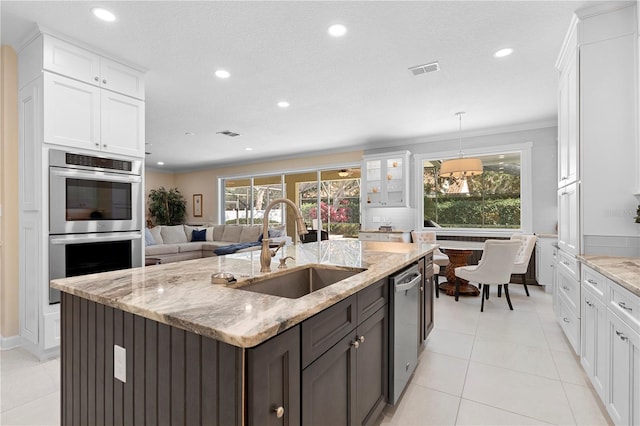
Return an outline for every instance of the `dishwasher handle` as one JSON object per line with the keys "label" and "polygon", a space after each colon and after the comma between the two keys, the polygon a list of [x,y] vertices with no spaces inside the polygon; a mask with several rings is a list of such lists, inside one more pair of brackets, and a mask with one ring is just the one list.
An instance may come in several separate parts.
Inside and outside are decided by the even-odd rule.
{"label": "dishwasher handle", "polygon": [[419,283],[422,278],[422,275],[418,274],[408,282],[399,284],[395,284],[395,292],[400,292],[408,290],[412,288]]}

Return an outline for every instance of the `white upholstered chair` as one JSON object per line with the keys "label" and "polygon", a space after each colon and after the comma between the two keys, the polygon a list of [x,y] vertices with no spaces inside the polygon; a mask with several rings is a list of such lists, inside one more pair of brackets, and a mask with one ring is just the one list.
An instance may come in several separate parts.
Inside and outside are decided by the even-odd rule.
{"label": "white upholstered chair", "polygon": [[520,246],[520,242],[511,240],[485,240],[481,263],[477,265],[459,267],[455,268],[456,282],[456,287],[455,300],[458,300],[459,279],[464,279],[475,283],[482,284],[481,303],[481,312],[483,312],[484,306],[484,301],[489,295],[490,285],[497,284],[500,291],[504,285],[505,294],[510,310],[513,310],[508,291],[508,286],[511,275],[515,267],[515,258]]}
{"label": "white upholstered chair", "polygon": [[515,259],[513,274],[520,276],[527,296],[529,296],[529,292],[526,283],[526,279],[525,275],[527,271],[531,256],[535,247],[537,238],[535,235],[521,234],[515,234],[511,236],[511,241],[520,241],[520,246]]}
{"label": "white upholstered chair", "polygon": [[[441,267],[446,267],[450,262],[449,257],[445,254],[441,252],[439,248],[436,248],[433,252],[434,269],[434,273],[436,293],[436,297],[439,297],[438,278],[438,274]],[[411,231],[412,242],[415,243],[437,244],[436,235],[436,231]],[[436,272],[435,266],[439,266],[437,267],[438,272]]]}

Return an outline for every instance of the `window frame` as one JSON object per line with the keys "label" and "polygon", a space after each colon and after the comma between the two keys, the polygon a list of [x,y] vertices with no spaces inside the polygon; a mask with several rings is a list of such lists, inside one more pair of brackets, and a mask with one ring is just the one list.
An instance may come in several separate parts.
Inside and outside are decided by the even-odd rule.
{"label": "window frame", "polygon": [[532,233],[533,223],[533,207],[532,142],[524,142],[515,144],[501,145],[464,149],[464,157],[487,155],[495,155],[511,153],[520,153],[521,162],[520,177],[520,192],[521,212],[520,229],[508,228],[436,228],[424,226],[424,196],[423,173],[423,161],[445,160],[459,157],[459,151],[452,150],[448,151],[431,152],[422,154],[414,154],[414,169],[416,210],[415,229],[436,231],[438,235],[444,235],[490,237],[505,237],[519,232]]}

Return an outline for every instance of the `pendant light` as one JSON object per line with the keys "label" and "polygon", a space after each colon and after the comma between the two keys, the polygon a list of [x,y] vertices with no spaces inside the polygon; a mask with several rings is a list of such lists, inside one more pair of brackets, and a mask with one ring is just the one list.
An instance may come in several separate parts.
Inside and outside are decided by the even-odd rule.
{"label": "pendant light", "polygon": [[483,166],[481,160],[476,158],[464,158],[462,150],[462,116],[466,113],[462,112],[457,112],[456,114],[459,118],[459,128],[460,132],[459,143],[459,158],[447,160],[442,163],[439,173],[439,177],[454,178],[461,178],[472,177],[483,173]]}

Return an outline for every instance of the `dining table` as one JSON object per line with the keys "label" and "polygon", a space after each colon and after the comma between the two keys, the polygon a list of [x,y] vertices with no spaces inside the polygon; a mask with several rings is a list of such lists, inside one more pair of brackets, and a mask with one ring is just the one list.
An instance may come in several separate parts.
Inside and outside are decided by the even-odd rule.
{"label": "dining table", "polygon": [[[475,251],[482,251],[484,247],[484,242],[476,241],[439,240],[438,240],[437,243],[442,251],[449,257],[449,263],[446,267],[445,274],[447,281],[440,284],[439,287],[440,291],[450,296],[455,296],[455,285],[456,281],[455,268],[468,265],[467,261],[470,255]],[[477,287],[468,283],[468,281],[460,278],[459,295],[479,296],[480,291]]]}

